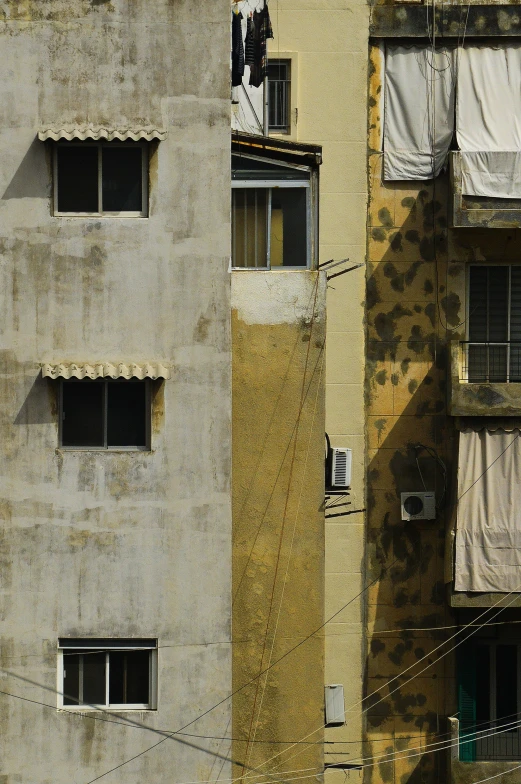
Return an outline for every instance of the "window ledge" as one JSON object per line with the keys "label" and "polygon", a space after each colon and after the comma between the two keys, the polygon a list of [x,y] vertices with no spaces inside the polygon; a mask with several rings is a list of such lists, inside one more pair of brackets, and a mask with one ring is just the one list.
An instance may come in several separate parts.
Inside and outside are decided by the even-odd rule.
{"label": "window ledge", "polygon": [[453,416],[481,416],[486,417],[519,416],[521,412],[521,382],[484,382],[476,383],[462,380],[464,360],[460,340],[451,340],[450,351],[450,361],[449,414]]}
{"label": "window ledge", "polygon": [[55,452],[58,454],[73,452],[95,452],[99,454],[130,453],[151,454],[155,453],[155,450],[144,447],[143,448],[137,447],[116,447],[112,448],[96,447],[71,447],[61,446],[56,448]]}

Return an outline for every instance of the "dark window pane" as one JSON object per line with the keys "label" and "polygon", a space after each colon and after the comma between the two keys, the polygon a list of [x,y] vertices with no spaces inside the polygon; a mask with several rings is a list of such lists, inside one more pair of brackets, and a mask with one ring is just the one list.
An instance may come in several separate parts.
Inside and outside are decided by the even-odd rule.
{"label": "dark window pane", "polygon": [[269,119],[269,130],[277,132],[288,133],[290,123],[289,119],[290,111],[290,65],[288,61],[271,61],[268,65],[268,97]]}
{"label": "dark window pane", "polygon": [[270,263],[271,267],[284,266],[294,266],[307,267],[307,219],[306,188],[273,188],[272,194]]}
{"label": "dark window pane", "polygon": [[488,268],[484,266],[470,267],[470,276],[469,319],[469,339],[473,342],[484,342],[488,340],[487,319],[487,292]]}
{"label": "dark window pane", "polygon": [[63,658],[63,669],[64,673],[63,686],[63,705],[73,705],[79,703],[79,668],[80,656],[75,654],[64,653]]}
{"label": "dark window pane", "polygon": [[478,726],[478,730],[486,729],[487,725],[490,720],[490,650],[488,646],[477,646],[476,651],[476,683],[478,687],[476,690],[476,721]]}
{"label": "dark window pane", "polygon": [[102,653],[85,653],[83,656],[83,703],[94,705],[106,703],[105,680],[105,665],[106,655],[103,651]]}
{"label": "dark window pane", "polygon": [[108,382],[107,440],[108,446],[146,446],[146,381],[127,381],[117,382]]}
{"label": "dark window pane", "polygon": [[149,677],[150,651],[129,651],[127,652],[110,653],[110,675],[109,688],[111,705],[126,704],[149,704]]}
{"label": "dark window pane", "polygon": [[496,718],[498,723],[506,723],[516,720],[517,708],[517,646],[513,645],[498,645],[496,651]]}
{"label": "dark window pane", "polygon": [[135,651],[127,653],[127,703],[149,704],[149,685],[150,651]]}
{"label": "dark window pane", "polygon": [[494,342],[496,341],[508,341],[508,303],[509,269],[505,266],[499,266],[495,268],[489,268],[489,340]]}
{"label": "dark window pane", "polygon": [[62,388],[62,446],[104,446],[103,428],[104,400],[104,383],[85,379],[81,381],[63,381]]}
{"label": "dark window pane", "polygon": [[142,211],[142,148],[138,146],[125,147],[121,146],[103,146],[102,151],[102,195],[103,211],[115,212],[128,211]]}
{"label": "dark window pane", "polygon": [[94,213],[99,212],[98,203],[98,147],[89,145],[72,146],[58,145],[56,149],[57,161],[58,212],[77,212]]}

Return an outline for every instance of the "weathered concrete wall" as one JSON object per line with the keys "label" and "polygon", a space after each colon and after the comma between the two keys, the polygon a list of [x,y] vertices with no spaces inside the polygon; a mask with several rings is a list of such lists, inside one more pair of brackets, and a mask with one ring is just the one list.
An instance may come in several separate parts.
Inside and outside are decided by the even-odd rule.
{"label": "weathered concrete wall", "polygon": [[[0,2],[0,328],[1,342],[0,401],[2,485],[0,652],[4,691],[48,704],[50,708],[1,696],[0,743],[3,782],[86,782],[157,742],[154,733],[55,710],[57,636],[159,638],[158,710],[132,716],[148,728],[177,729],[231,692],[230,614],[231,512],[229,504],[231,364],[229,320],[229,31],[227,5],[212,0],[199,6],[195,25],[193,5],[181,0],[47,0],[40,2]],[[152,151],[149,219],[51,218],[51,173],[49,149],[34,138],[41,124],[89,123],[117,126],[156,124],[166,128],[169,136]],[[154,386],[152,451],[117,453],[62,451],[58,447],[56,386],[40,379],[41,361],[160,360],[172,365],[172,379]],[[113,775],[129,782],[171,778],[172,769],[180,782],[207,778],[218,760],[199,748],[216,750],[220,741],[169,740]],[[221,736],[227,725],[229,704],[194,725],[198,734]]]}
{"label": "weathered concrete wall", "polygon": [[[323,771],[323,741],[324,575],[324,402],[325,274],[305,271],[269,272],[233,272],[232,277],[233,402],[233,508],[234,530],[233,589],[234,691],[252,681],[233,698],[233,753],[235,777],[261,765],[261,772],[307,768],[319,774]],[[261,677],[257,676],[297,645],[298,647]],[[291,742],[307,736],[310,745],[293,746]],[[318,628],[319,633],[306,640]]]}
{"label": "weathered concrete wall", "polygon": [[[363,378],[367,186],[366,159],[367,113],[367,60],[369,5],[363,0],[280,0],[275,7],[270,6],[275,39],[269,42],[270,56],[275,58],[296,52],[292,74],[293,106],[299,111],[292,129],[294,138],[301,142],[320,143],[323,149],[320,188],[320,261],[349,259],[347,266],[363,265],[330,281],[327,291],[326,429],[333,445],[352,448],[353,466],[352,486],[347,516],[326,519],[326,618],[331,616],[361,591],[363,583],[365,495],[364,395]],[[346,708],[351,708],[344,727],[326,728],[326,741],[348,742],[343,746],[326,746],[326,761],[351,761],[360,755],[362,681],[360,675],[363,669],[363,603],[361,599],[352,603],[325,628],[326,639],[325,684],[344,684]],[[344,784],[344,772],[330,770],[328,780]],[[343,754],[334,754],[341,747]]]}

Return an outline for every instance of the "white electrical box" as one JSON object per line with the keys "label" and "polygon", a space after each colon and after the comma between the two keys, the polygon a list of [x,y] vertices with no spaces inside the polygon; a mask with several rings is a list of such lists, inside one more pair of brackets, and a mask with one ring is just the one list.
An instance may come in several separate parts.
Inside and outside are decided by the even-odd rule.
{"label": "white electrical box", "polygon": [[332,489],[350,488],[351,482],[352,450],[348,448],[331,447],[328,461],[329,467],[329,478],[328,486]]}
{"label": "white electrical box", "polygon": [[435,492],[424,491],[422,492],[401,492],[401,517],[402,521],[419,520],[432,520],[436,519]]}
{"label": "white electrical box", "polygon": [[326,726],[340,726],[345,724],[344,686],[340,684],[325,685],[325,722]]}

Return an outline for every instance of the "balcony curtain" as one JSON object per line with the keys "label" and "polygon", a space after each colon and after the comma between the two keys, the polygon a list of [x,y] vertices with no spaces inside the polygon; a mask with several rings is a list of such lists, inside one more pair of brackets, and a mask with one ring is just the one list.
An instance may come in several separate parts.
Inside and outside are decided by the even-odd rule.
{"label": "balcony curtain", "polygon": [[462,180],[462,193],[466,195],[501,198],[521,198],[521,43],[509,41],[491,45],[466,44],[459,50],[458,61],[456,124],[458,142],[461,152]]}
{"label": "balcony curtain", "polygon": [[455,72],[455,47],[439,47],[434,51],[424,45],[412,46],[386,45],[384,137],[384,158],[383,175],[385,180],[426,180],[437,176],[446,162],[454,128]]}
{"label": "balcony curtain", "polygon": [[[521,592],[521,497],[518,489],[521,483],[521,430],[517,428],[511,431],[500,429],[474,429],[470,426],[459,434],[458,481],[455,559],[455,590],[469,592]],[[491,426],[497,428],[497,422]]]}

